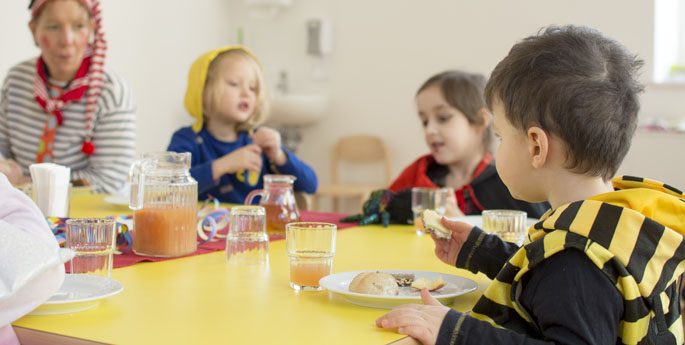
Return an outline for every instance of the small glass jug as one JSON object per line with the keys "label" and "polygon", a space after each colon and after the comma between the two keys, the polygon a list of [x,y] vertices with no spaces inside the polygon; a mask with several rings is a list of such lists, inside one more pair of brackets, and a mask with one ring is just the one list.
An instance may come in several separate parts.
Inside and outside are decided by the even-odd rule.
{"label": "small glass jug", "polygon": [[296,178],[291,175],[264,175],[264,190],[259,189],[251,191],[246,198],[245,204],[250,205],[255,197],[259,195],[261,198],[259,205],[264,207],[266,212],[267,226],[267,231],[270,237],[285,237],[285,224],[300,221],[300,215],[294,194],[293,187],[293,183]]}
{"label": "small glass jug", "polygon": [[191,176],[189,171],[191,159],[190,153],[160,152],[145,153],[132,164],[130,171],[131,190],[129,206],[134,211],[133,220],[133,251],[139,255],[163,257],[183,256],[195,252],[197,248],[196,230],[197,204],[198,200],[197,183]]}

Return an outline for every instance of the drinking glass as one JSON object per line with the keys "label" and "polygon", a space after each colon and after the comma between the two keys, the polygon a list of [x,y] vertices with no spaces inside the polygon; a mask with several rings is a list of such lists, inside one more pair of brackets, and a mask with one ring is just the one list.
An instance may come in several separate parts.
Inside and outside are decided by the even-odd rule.
{"label": "drinking glass", "polygon": [[230,211],[230,220],[229,232],[227,238],[226,253],[228,262],[232,264],[264,265],[268,264],[268,251],[269,237],[266,231],[266,226],[265,209],[260,206],[233,206]]}
{"label": "drinking glass", "polygon": [[[449,193],[449,189],[445,188],[440,188],[414,187],[412,190],[412,208],[414,225],[416,223],[416,219],[420,217],[422,212],[427,209],[433,210],[441,216],[445,215],[446,204]],[[423,231],[416,226],[416,231]]]}
{"label": "drinking glass", "polygon": [[484,231],[496,234],[504,241],[513,242],[519,245],[522,245],[525,239],[526,233],[526,224],[527,214],[525,211],[513,210],[504,210],[496,209],[494,210],[484,210],[482,213],[482,227]]}
{"label": "drinking glass", "polygon": [[73,218],[66,221],[66,231],[67,247],[71,249],[75,252],[75,256],[70,262],[70,272],[80,274],[89,274],[107,277],[111,277],[116,234],[115,220],[107,218],[87,218],[81,219]]}
{"label": "drinking glass", "polygon": [[332,273],[332,263],[335,252],[336,232],[337,228],[336,224],[312,222],[295,222],[286,225],[286,249],[290,264],[290,286],[297,291],[302,290],[322,290],[318,280]]}

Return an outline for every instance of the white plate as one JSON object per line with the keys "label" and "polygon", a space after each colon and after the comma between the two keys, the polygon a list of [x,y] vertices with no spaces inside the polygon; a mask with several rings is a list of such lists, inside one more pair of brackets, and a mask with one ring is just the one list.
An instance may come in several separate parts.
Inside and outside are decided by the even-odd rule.
{"label": "white plate", "polygon": [[[461,221],[469,224],[475,226],[482,228],[482,216],[480,215],[466,215],[468,216],[458,217],[448,217],[448,219],[455,221]],[[530,227],[539,221],[539,219],[535,218],[528,217],[526,221],[526,228]]]}
{"label": "white plate", "polygon": [[124,195],[114,194],[113,194],[104,198],[105,202],[119,206],[128,207],[129,205],[129,197]]}
{"label": "white plate", "polygon": [[95,307],[99,303],[101,299],[117,294],[123,290],[123,285],[118,281],[105,277],[80,274],[66,274],[64,282],[58,291],[47,301],[32,311],[29,315],[48,315],[77,312]]}
{"label": "white plate", "polygon": [[[340,295],[347,302],[363,306],[389,309],[404,304],[413,303],[417,303],[421,304],[420,292],[410,287],[400,287],[400,291],[398,296],[386,296],[374,295],[350,292],[348,287],[353,278],[358,274],[366,271],[351,271],[328,275],[320,280],[320,285],[330,291]],[[457,296],[476,290],[478,286],[476,282],[470,279],[458,276],[442,273],[423,271],[399,270],[381,270],[384,272],[400,274],[415,274],[415,279],[420,278],[436,279],[438,276],[442,276],[447,285],[430,293],[444,305],[452,304]]]}

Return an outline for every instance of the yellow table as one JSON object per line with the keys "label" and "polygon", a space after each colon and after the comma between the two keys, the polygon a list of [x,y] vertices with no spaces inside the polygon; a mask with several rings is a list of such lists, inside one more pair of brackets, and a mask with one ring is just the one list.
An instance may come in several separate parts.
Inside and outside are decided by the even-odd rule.
{"label": "yellow table", "polygon": [[[270,242],[268,268],[227,265],[224,251],[184,258],[152,263],[147,262],[113,270],[112,278],[124,284],[124,292],[105,299],[95,308],[75,313],[45,316],[27,316],[13,323],[21,336],[22,331],[35,330],[99,342],[119,344],[275,344],[280,343],[291,344],[385,344],[405,337],[394,332],[377,328],[374,320],[388,311],[349,304],[337,295],[324,291],[308,291],[297,293],[289,287],[288,264],[284,241]],[[490,282],[483,274],[476,275],[445,265],[434,256],[432,240],[427,236],[418,236],[411,226],[366,226],[345,229],[338,232],[336,253],[333,266],[333,273],[357,270],[425,270],[465,276],[480,283],[478,290],[458,297],[452,307],[461,311],[469,310]],[[72,204],[72,217],[102,216],[125,212],[125,209],[105,204],[102,196],[76,196]]]}

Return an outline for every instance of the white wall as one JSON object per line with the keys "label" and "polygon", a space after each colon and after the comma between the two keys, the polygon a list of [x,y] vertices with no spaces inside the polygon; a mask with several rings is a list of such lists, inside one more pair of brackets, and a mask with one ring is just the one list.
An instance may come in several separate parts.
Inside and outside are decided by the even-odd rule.
{"label": "white wall", "polygon": [[[133,88],[138,104],[138,152],[165,149],[172,131],[193,121],[186,114],[182,104],[188,68],[193,59],[206,50],[223,44],[236,43],[238,26],[244,28],[246,42],[264,62],[268,85],[275,85],[279,70],[288,70],[292,92],[327,91],[331,97],[330,111],[321,122],[303,129],[304,139],[297,154],[314,166],[323,182],[330,180],[328,150],[339,136],[355,133],[372,133],[382,136],[391,147],[394,175],[418,156],[427,152],[415,113],[413,99],[416,88],[430,75],[449,68],[458,68],[488,74],[516,41],[549,24],[583,24],[592,26],[617,39],[646,61],[643,79],[648,83],[651,77],[652,61],[653,3],[645,0],[565,1],[531,0],[523,2],[490,0],[474,1],[435,0],[417,1],[378,0],[293,0],[294,5],[271,20],[252,19],[242,0],[197,0],[193,1],[129,0],[103,0],[105,20],[110,47],[107,63],[125,77]],[[667,181],[676,186],[685,187],[685,161],[677,148],[685,147],[685,134],[670,135],[667,140],[659,140],[660,136],[638,134],[639,148],[631,151],[621,172],[650,176]],[[14,63],[37,54],[26,26],[28,19],[25,1],[4,1],[0,13],[0,71],[5,71]],[[312,76],[314,59],[305,53],[305,21],[313,17],[328,18],[334,25],[334,51],[328,58],[328,80],[315,80]],[[660,116],[673,120],[685,117],[685,86],[655,86],[649,84],[643,98],[642,117]],[[349,171],[353,178],[362,178],[373,173]],[[663,142],[673,146],[660,147]]]}
{"label": "white wall", "polygon": [[[267,78],[274,81],[279,69],[287,69],[296,92],[323,88],[329,90],[332,100],[330,111],[322,122],[306,129],[299,155],[314,165],[322,181],[329,181],[328,149],[339,136],[355,133],[372,133],[382,136],[392,147],[393,170],[395,175],[418,156],[427,152],[415,112],[413,99],[416,89],[429,76],[444,69],[457,68],[488,74],[517,40],[534,33],[541,27],[552,24],[579,24],[592,26],[621,42],[644,60],[643,79],[648,88],[642,98],[642,117],[659,116],[670,120],[685,119],[685,86],[657,86],[650,84],[652,67],[653,2],[641,0],[613,0],[603,1],[581,0],[564,2],[560,1],[535,0],[522,2],[488,0],[482,1],[457,1],[439,0],[415,1],[377,0],[373,1],[351,0],[294,0],[295,4],[270,21],[251,19],[243,2],[232,2],[232,32],[241,25],[246,31],[246,44],[254,48],[267,66]],[[633,148],[620,172],[663,179],[677,186],[685,187],[684,162],[681,153],[673,157],[675,147],[685,147],[685,134],[668,135],[669,140],[659,140],[660,136],[638,133],[636,138],[639,148]],[[313,58],[305,54],[305,21],[312,17],[329,18],[334,26],[334,49],[329,59],[330,75],[326,83],[312,79]],[[657,146],[668,142],[669,147]],[[656,164],[643,164],[645,160]]]}
{"label": "white wall", "polygon": [[11,66],[30,57],[38,55],[39,51],[35,46],[28,27],[28,22],[30,18],[30,14],[27,9],[29,1],[4,1],[1,6],[0,17],[0,43],[2,46],[2,52],[0,55],[0,71],[1,79],[4,79],[5,74]]}

